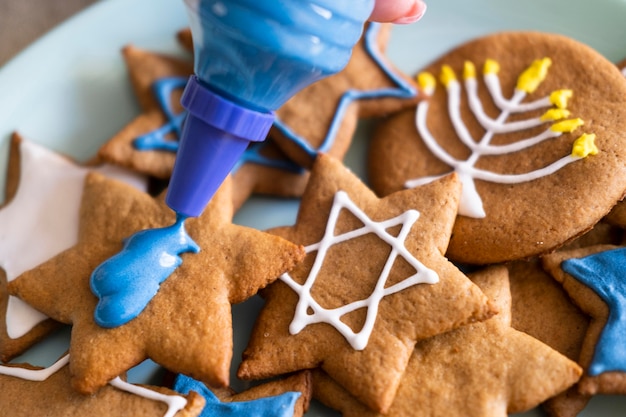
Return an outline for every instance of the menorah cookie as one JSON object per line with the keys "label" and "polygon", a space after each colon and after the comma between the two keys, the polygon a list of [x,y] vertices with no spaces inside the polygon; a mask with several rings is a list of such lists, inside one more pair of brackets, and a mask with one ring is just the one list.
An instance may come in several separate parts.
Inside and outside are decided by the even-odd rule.
{"label": "menorah cookie", "polygon": [[[81,393],[93,393],[112,379],[149,357],[172,372],[183,373],[214,386],[225,386],[229,383],[232,343],[231,304],[242,302],[295,266],[305,256],[303,248],[274,235],[230,223],[233,213],[229,180],[223,184],[200,217],[174,222],[175,215],[160,198],[155,199],[120,182],[108,180],[97,174],[89,174],[86,179],[80,214],[79,236],[76,244],[35,268],[25,272],[9,283],[9,292],[55,320],[73,325],[70,345],[72,386]],[[158,240],[148,240],[149,249],[141,245],[144,234],[131,234],[159,227]],[[133,256],[133,250],[139,250],[147,263],[126,261]]]}
{"label": "menorah cookie", "polygon": [[460,183],[454,174],[418,188],[401,191],[380,199],[339,161],[329,155],[319,154],[312,171],[311,178],[303,196],[296,225],[269,231],[305,247],[307,258],[291,272],[283,275],[263,292],[266,302],[258,317],[237,375],[243,379],[261,379],[299,370],[321,367],[334,379],[369,407],[385,412],[392,402],[412,351],[418,341],[471,322],[484,320],[495,312],[487,298],[461,271],[444,257],[460,196]]}
{"label": "menorah cookie", "polygon": [[543,257],[543,264],[555,280],[560,283],[571,299],[590,319],[578,360],[585,372],[579,383],[578,391],[585,395],[606,394],[626,394],[626,333],[624,329],[626,319],[623,313],[626,299],[623,272],[626,265],[626,248],[622,246],[607,245],[594,246],[557,252]]}
{"label": "menorah cookie", "polygon": [[623,142],[626,125],[626,81],[616,66],[592,49],[567,37],[537,32],[505,32],[488,36],[466,43],[443,56],[418,75],[419,82],[429,98],[385,121],[374,136],[369,157],[369,179],[374,190],[383,195],[429,182],[451,172],[457,172],[463,184],[461,204],[448,251],[450,259],[471,264],[486,264],[518,259],[549,252],[589,230],[623,197],[626,189],[626,147]]}
{"label": "menorah cookie", "polygon": [[82,395],[73,390],[70,384],[70,375],[69,366],[70,356],[66,354],[48,368],[35,367],[25,364],[0,366],[0,401],[3,413],[16,417],[39,416],[57,417],[76,416],[112,416],[131,415],[135,417],[191,417],[200,416],[205,403],[204,399],[198,392],[190,391],[184,395],[167,388],[151,386],[142,386],[129,383],[120,377],[116,377],[94,395]]}
{"label": "menorah cookie", "polygon": [[13,133],[11,142],[7,176],[5,204],[0,209],[0,283],[0,360],[7,361],[18,355],[58,326],[48,317],[17,298],[7,294],[6,285],[22,273],[41,264],[76,243],[78,236],[78,217],[85,176],[93,170],[124,181],[143,191],[148,187],[146,177],[117,167],[104,165],[92,166],[80,166],[70,159],[22,137],[17,133]]}
{"label": "menorah cookie", "polygon": [[[581,371],[579,366],[540,341],[511,327],[511,295],[508,288],[507,269],[500,265],[472,274],[472,278],[500,309],[499,314],[483,322],[471,324],[417,343],[393,404],[385,416],[390,417],[419,417],[436,416],[465,417],[505,417],[511,413],[524,412],[573,385],[579,378]],[[346,417],[382,417],[382,415],[367,408],[322,372],[316,371],[314,375],[314,395],[324,403],[339,410]]]}

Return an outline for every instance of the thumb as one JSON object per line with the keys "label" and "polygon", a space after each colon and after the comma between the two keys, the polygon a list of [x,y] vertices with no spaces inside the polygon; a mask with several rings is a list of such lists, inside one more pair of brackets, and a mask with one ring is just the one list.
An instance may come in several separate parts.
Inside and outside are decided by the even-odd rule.
{"label": "thumb", "polygon": [[374,7],[369,20],[381,22],[389,22],[399,24],[407,24],[412,23],[420,19],[426,10],[426,4],[421,0],[376,0]]}

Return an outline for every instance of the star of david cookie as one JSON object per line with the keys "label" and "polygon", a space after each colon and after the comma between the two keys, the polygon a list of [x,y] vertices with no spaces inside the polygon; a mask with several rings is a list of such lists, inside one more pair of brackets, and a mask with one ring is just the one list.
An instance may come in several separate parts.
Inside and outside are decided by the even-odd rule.
{"label": "star of david cookie", "polygon": [[[148,358],[176,373],[183,373],[214,386],[228,385],[232,348],[231,304],[242,302],[292,268],[305,256],[302,248],[276,236],[230,223],[233,214],[230,192],[230,182],[226,181],[210,202],[202,216],[188,220],[186,224],[188,234],[198,246],[199,253],[182,253],[179,258],[182,262],[160,286],[154,296],[136,316],[117,326],[105,327],[98,324],[102,317],[96,314],[96,308],[114,306],[105,298],[97,299],[92,274],[97,267],[120,252],[126,238],[141,230],[171,225],[174,221],[174,214],[161,199],[154,199],[123,184],[92,174],[87,177],[81,206],[79,236],[77,244],[39,266],[24,273],[9,284],[9,291],[55,320],[73,325],[70,344],[72,385],[79,392],[92,393],[120,374]],[[149,269],[133,276],[133,285],[125,286],[117,293],[123,300],[121,314],[131,309],[132,294],[152,284]],[[175,258],[169,255],[160,257],[159,261],[166,264],[175,263]]]}
{"label": "star of david cookie", "polygon": [[343,158],[349,146],[359,118],[382,116],[409,106],[417,99],[415,83],[388,62],[383,53],[389,38],[391,26],[377,23],[370,23],[365,27],[363,36],[352,52],[352,57],[345,68],[341,72],[311,85],[301,91],[289,100],[276,112],[277,118],[270,134],[288,157],[303,167],[310,168],[318,152],[327,153],[339,159]]}
{"label": "star of david cookie", "polygon": [[460,184],[454,175],[417,189],[405,190],[380,199],[335,158],[320,153],[313,168],[310,180],[302,199],[296,225],[270,231],[286,239],[305,246],[307,254],[306,260],[263,292],[266,302],[258,318],[237,374],[241,379],[260,379],[304,369],[320,367],[368,406],[384,412],[389,408],[411,353],[416,342],[467,323],[488,318],[495,312],[484,294],[457,268],[444,257],[458,203]]}
{"label": "star of david cookie", "polygon": [[0,210],[0,276],[0,287],[0,360],[7,361],[21,353],[58,326],[43,314],[17,298],[7,294],[6,285],[23,272],[35,267],[76,243],[78,236],[78,217],[85,175],[92,170],[97,170],[108,176],[125,181],[140,190],[145,190],[147,185],[146,177],[110,166],[79,166],[68,158],[22,138],[18,133],[14,133],[11,142],[6,188],[7,198]]}
{"label": "star of david cookie", "polygon": [[575,304],[591,318],[578,361],[585,370],[578,387],[580,392],[587,395],[604,394],[626,394],[626,368],[625,318],[623,313],[625,292],[623,276],[626,259],[626,249],[622,246],[599,245],[554,253],[543,257],[543,265],[561,285]]}
{"label": "star of david cookie", "polygon": [[310,372],[300,372],[285,378],[272,381],[255,386],[240,393],[236,393],[229,389],[210,389],[204,384],[184,375],[178,375],[174,384],[174,389],[183,394],[187,394],[196,391],[206,399],[206,404],[200,417],[226,417],[235,415],[239,417],[302,417],[308,408],[312,394],[312,385]]}
{"label": "star of david cookie", "polygon": [[143,50],[133,46],[127,46],[122,51],[128,70],[132,86],[140,106],[142,113],[125,126],[100,148],[97,155],[103,160],[141,172],[162,179],[168,179],[172,171],[178,140],[184,116],[179,100],[188,78],[193,72],[193,65],[191,61]]}
{"label": "star of david cookie", "polygon": [[429,98],[389,119],[380,127],[372,142],[369,160],[369,178],[374,190],[381,195],[426,183],[451,172],[457,172],[463,184],[461,204],[448,251],[450,259],[471,264],[486,264],[525,258],[551,251],[591,229],[623,196],[626,189],[626,149],[623,145],[623,133],[626,126],[626,80],[614,65],[590,48],[564,36],[532,32],[503,32],[471,41],[444,55],[418,75],[419,83]]}
{"label": "star of david cookie", "polygon": [[69,355],[66,355],[48,368],[33,367],[25,364],[0,366],[0,402],[3,412],[17,417],[35,416],[61,417],[68,416],[112,416],[131,415],[137,417],[198,417],[204,405],[204,399],[196,392],[192,391],[183,396],[176,392],[162,387],[132,385],[118,377],[93,395],[86,396],[76,392],[70,387]]}
{"label": "star of david cookie", "polygon": [[[394,402],[385,416],[390,417],[450,416],[455,417],[505,417],[510,413],[522,412],[534,407],[549,397],[562,391],[576,382],[582,372],[578,365],[541,342],[524,333],[510,327],[511,296],[509,292],[506,267],[498,266],[473,274],[472,278],[500,309],[499,314],[484,322],[471,324],[441,335],[423,341],[417,344],[407,367]],[[314,375],[314,391],[316,398],[338,410],[346,417],[381,416],[363,405],[325,374],[317,371]]]}

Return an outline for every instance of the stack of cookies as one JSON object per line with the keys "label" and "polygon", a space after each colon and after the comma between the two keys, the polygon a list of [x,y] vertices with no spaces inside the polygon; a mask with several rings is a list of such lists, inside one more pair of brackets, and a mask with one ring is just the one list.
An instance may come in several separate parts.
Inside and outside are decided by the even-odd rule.
{"label": "stack of cookies", "polygon": [[[620,272],[626,268],[623,203],[626,187],[626,81],[618,67],[587,46],[563,36],[534,32],[503,32],[476,39],[445,53],[413,77],[403,74],[383,56],[391,32],[388,25],[368,24],[346,69],[301,91],[280,109],[268,140],[249,147],[201,216],[187,220],[187,233],[196,245],[179,255],[162,255],[159,261],[178,265],[139,314],[120,326],[101,326],[93,316],[99,301],[90,278],[98,266],[121,251],[133,233],[174,224],[176,215],[165,205],[163,197],[175,158],[184,112],[177,101],[193,66],[191,55],[186,60],[128,46],[122,51],[142,113],[109,140],[86,166],[13,135],[4,206],[0,208],[2,295],[0,306],[0,359],[9,362],[65,324],[72,327],[69,351],[48,369],[10,362],[0,367],[0,407],[25,415],[207,416],[211,415],[302,416],[314,399],[346,416],[505,416],[542,406],[551,417],[577,416],[594,394],[626,394],[625,288]],[[254,193],[301,200],[295,223],[261,231],[232,223],[234,215]],[[360,178],[342,163],[360,119],[376,120],[367,157],[367,178]],[[257,297],[262,299],[241,358],[234,358],[232,306]],[[131,384],[125,373],[148,358],[167,371],[160,387]],[[140,271],[121,292],[130,296],[142,290],[151,271]],[[232,388],[231,367],[251,387],[237,394]],[[189,30],[178,33],[182,48],[193,50]]]}

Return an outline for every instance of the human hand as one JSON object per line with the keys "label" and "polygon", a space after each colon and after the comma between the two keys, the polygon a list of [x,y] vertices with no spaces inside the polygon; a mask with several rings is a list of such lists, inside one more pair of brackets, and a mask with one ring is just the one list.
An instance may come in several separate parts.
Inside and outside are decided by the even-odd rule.
{"label": "human hand", "polygon": [[420,19],[426,10],[426,4],[421,0],[376,0],[370,19],[371,21],[388,22],[399,24],[407,24],[412,23]]}

